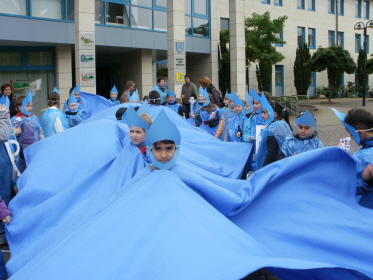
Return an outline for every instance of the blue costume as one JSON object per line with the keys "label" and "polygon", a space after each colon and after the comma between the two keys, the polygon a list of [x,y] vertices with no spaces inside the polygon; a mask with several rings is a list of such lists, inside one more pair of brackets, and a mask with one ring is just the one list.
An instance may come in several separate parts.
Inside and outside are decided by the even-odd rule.
{"label": "blue costume", "polygon": [[[115,85],[114,85],[110,92],[110,97],[111,98],[107,99],[111,104],[113,106],[120,104],[120,101],[118,99],[118,91]],[[112,93],[116,93],[117,97],[113,99],[111,96]]]}
{"label": "blue costume", "polygon": [[[235,93],[233,93],[235,92],[231,93],[230,97],[234,102],[235,106],[239,105],[242,109],[242,113],[234,113],[229,117],[224,135],[224,141],[227,142],[242,142],[242,132],[244,127],[244,123],[246,119],[244,107],[245,106],[243,102],[239,99]],[[237,138],[237,132],[241,131],[241,136]]]}
{"label": "blue costume", "polygon": [[291,156],[295,154],[299,154],[308,151],[315,149],[321,148],[324,146],[323,145],[319,138],[316,137],[308,139],[303,140],[298,138],[293,135],[290,135],[285,138],[281,148],[281,152],[285,155],[285,157]]}
{"label": "blue costume", "polygon": [[[74,127],[87,118],[88,114],[85,110],[86,109],[81,108],[80,104],[77,101],[77,100],[73,94],[71,94],[69,99],[68,101],[69,107],[67,111],[65,111],[65,113],[68,125],[70,128]],[[74,110],[70,108],[70,104],[73,104],[71,103],[76,103],[76,109],[74,109]]]}
{"label": "blue costume", "polygon": [[166,87],[161,87],[157,84],[151,89],[157,91],[159,93],[160,97],[160,104],[164,103],[166,100],[167,95],[167,91]]}
{"label": "blue costume", "polygon": [[[98,103],[99,105],[97,106],[101,106],[102,102],[97,102],[97,100],[90,100],[89,96],[96,96],[92,98],[96,98],[97,97],[102,99],[109,105],[106,107],[110,107],[110,103],[103,97],[101,96],[95,95],[88,93],[86,93],[86,97],[85,99],[82,95],[81,97],[80,86],[78,85],[71,91],[70,96],[70,98],[75,92],[79,92],[79,98],[75,99],[80,108],[80,109],[82,113],[83,119],[90,117],[90,114],[91,110],[87,108],[90,106],[96,107]],[[63,112],[69,111],[69,100],[67,100],[64,104],[63,108]]]}
{"label": "blue costume", "polygon": [[174,111],[181,116],[183,116],[183,113],[181,104],[176,102],[176,96],[172,90],[169,90],[167,96],[172,96],[173,98],[174,99],[170,102],[167,102],[163,105],[170,109]]}
{"label": "blue costume", "polygon": [[62,129],[65,130],[69,128],[69,124],[67,122],[66,115],[58,109],[56,107],[54,108],[50,108],[45,111],[44,112],[40,121],[41,127],[42,127],[44,136],[47,137],[51,136],[57,133],[55,127],[55,123],[58,118],[61,123]]}

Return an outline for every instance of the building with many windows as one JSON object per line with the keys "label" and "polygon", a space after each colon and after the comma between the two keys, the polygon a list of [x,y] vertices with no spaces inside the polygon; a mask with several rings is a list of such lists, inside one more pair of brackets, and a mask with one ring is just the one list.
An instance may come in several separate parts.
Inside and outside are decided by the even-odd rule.
{"label": "building with many windows", "polygon": [[[219,56],[218,47],[220,30],[230,29],[231,73],[232,90],[237,90],[242,96],[248,84],[257,89],[255,65],[249,67],[247,76],[244,58],[244,19],[254,12],[260,14],[270,10],[271,20],[284,15],[288,16],[283,33],[277,35],[287,43],[275,46],[286,58],[273,68],[272,95],[278,96],[296,94],[293,82],[293,66],[297,45],[307,41],[312,53],[320,46],[326,47],[333,44],[341,45],[351,53],[355,60],[364,40],[363,31],[354,30],[355,23],[360,22],[366,23],[370,18],[371,1],[363,0],[240,0],[98,0],[0,0],[0,80],[0,84],[11,83],[16,96],[24,95],[30,87],[34,92],[34,109],[37,114],[41,109],[46,107],[48,93],[56,86],[61,90],[62,100],[67,99],[69,89],[79,83],[83,90],[108,97],[114,83],[122,93],[127,80],[134,81],[141,94],[146,95],[156,82],[157,77],[167,76],[167,84],[179,95],[184,73],[190,73],[196,83],[201,76],[210,76],[214,85],[218,86]],[[327,86],[326,72],[313,73],[309,93],[312,97],[317,86]],[[355,81],[354,75],[345,74],[342,82]],[[370,38],[368,29],[367,50],[369,54]]]}

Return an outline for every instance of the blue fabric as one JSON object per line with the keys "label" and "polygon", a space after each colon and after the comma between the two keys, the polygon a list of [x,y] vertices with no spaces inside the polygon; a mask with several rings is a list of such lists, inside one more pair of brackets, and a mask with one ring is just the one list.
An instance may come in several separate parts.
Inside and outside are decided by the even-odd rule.
{"label": "blue fabric", "polygon": [[[239,114],[233,113],[235,114],[230,115],[229,120],[228,118],[227,128],[226,128],[228,131],[228,137],[227,141],[232,142],[242,142],[242,132],[244,127],[244,123],[246,118],[244,114],[243,113]],[[240,126],[241,132],[241,137],[237,137],[236,135]]]}
{"label": "blue fabric", "polygon": [[264,125],[264,120],[261,115],[261,113],[254,113],[251,118],[251,135],[255,140],[256,138],[256,126],[259,125]]}
{"label": "blue fabric", "polygon": [[181,107],[180,103],[176,103],[176,102],[172,104],[168,103],[165,104],[166,107],[176,112],[177,113],[179,112],[179,108]]}
{"label": "blue fabric", "polygon": [[285,140],[286,137],[292,135],[292,130],[291,132],[290,128],[286,122],[282,120],[281,120],[273,122],[264,129],[261,132],[261,136],[262,138],[260,142],[256,157],[256,161],[257,169],[261,168],[267,155],[267,138],[270,136],[275,136],[279,146],[279,149],[278,154],[281,150],[282,145]]}
{"label": "blue fabric", "polygon": [[[38,141],[39,137],[39,130],[41,127],[38,117],[36,115],[32,115],[28,117],[21,117],[22,121],[21,128],[22,132],[17,138],[17,139],[20,144],[22,150],[34,143]],[[14,120],[18,119],[17,114],[13,120]]]}
{"label": "blue fabric", "polygon": [[159,87],[157,83],[152,89],[153,90],[157,91],[159,93],[160,97],[160,104],[164,103],[166,100],[167,95],[167,91],[166,88],[163,92]]}
{"label": "blue fabric", "polygon": [[357,162],[356,173],[357,200],[359,204],[365,207],[373,209],[373,187],[367,184],[362,178],[362,174],[364,170],[368,164],[373,164],[373,147],[366,148],[361,148],[353,155]]}
{"label": "blue fabric", "polygon": [[[7,150],[4,143],[0,143],[0,196],[7,206],[9,203],[11,194],[11,190],[12,176],[13,170],[11,162],[9,158]],[[1,261],[0,259],[0,263],[1,265]]]}
{"label": "blue fabric", "polygon": [[252,124],[251,115],[250,118],[246,118],[244,121],[243,136],[243,141],[246,142],[253,142],[248,139],[250,136],[251,138],[251,122]]}
{"label": "blue fabric", "polygon": [[64,131],[69,128],[69,125],[67,121],[66,116],[64,113],[57,109],[47,109],[43,114],[41,119],[40,122],[41,128],[42,126],[44,136],[47,137],[54,135],[56,132],[54,126],[56,120],[58,117],[61,121],[61,123]]}
{"label": "blue fabric", "polygon": [[297,138],[292,135],[288,135],[285,139],[282,145],[281,150],[285,156],[286,157],[291,156],[295,154],[299,154],[308,151],[315,149],[321,148],[324,146],[323,145],[319,138],[315,137],[307,140],[301,140]]}
{"label": "blue fabric", "polygon": [[84,109],[82,110],[78,110],[78,112],[74,115],[72,115],[66,114],[66,117],[69,128],[75,127],[76,126],[80,123],[86,118],[83,117],[87,115],[87,113]]}
{"label": "blue fabric", "polygon": [[80,92],[79,103],[83,105],[83,107],[89,115],[87,117],[94,115],[99,112],[112,106],[113,106],[113,104],[102,96],[85,92]]}
{"label": "blue fabric", "polygon": [[121,103],[120,102],[118,99],[114,100],[113,101],[110,97],[109,99],[107,99],[111,104],[111,106],[115,106]]}

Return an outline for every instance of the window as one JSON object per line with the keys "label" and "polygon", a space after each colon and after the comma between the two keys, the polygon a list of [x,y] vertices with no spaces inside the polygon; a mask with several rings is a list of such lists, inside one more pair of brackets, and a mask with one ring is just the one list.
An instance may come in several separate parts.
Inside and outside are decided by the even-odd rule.
{"label": "window", "polygon": [[276,97],[282,96],[284,91],[284,66],[282,65],[275,65],[275,91]]}
{"label": "window", "polygon": [[270,0],[262,0],[261,3],[264,4],[270,4]]}
{"label": "window", "polygon": [[277,6],[282,6],[283,4],[282,5],[282,0],[274,0],[274,5]]}
{"label": "window", "polygon": [[328,0],[328,13],[330,14],[334,14],[335,12],[335,3],[334,1],[336,0]]}
{"label": "window", "polygon": [[308,10],[311,11],[315,11],[315,0],[308,0]]}
{"label": "window", "polygon": [[309,97],[313,97],[315,96],[316,88],[316,72],[311,72],[310,82],[309,89]]}
{"label": "window", "polygon": [[316,47],[316,33],[315,28],[308,28],[308,45],[310,49],[315,49]]}
{"label": "window", "polygon": [[338,45],[344,47],[344,32],[338,32]]}
{"label": "window", "polygon": [[[280,33],[275,34],[275,37],[281,40],[283,40],[283,33],[282,32]],[[278,47],[283,47],[283,44],[277,43],[274,45]]]}
{"label": "window", "polygon": [[[210,31],[210,21],[208,9],[209,5],[209,0],[185,0],[185,21],[186,29],[185,33],[188,35],[191,35],[203,37],[209,37]],[[228,23],[229,25],[229,20]]]}
{"label": "window", "polygon": [[298,45],[303,45],[301,44],[305,43],[305,28],[303,27],[298,27],[297,30],[297,41]]}
{"label": "window", "polygon": [[229,19],[227,18],[220,18],[220,27],[221,31],[224,30],[228,30],[229,28]]}
{"label": "window", "polygon": [[297,9],[303,9],[304,11],[305,7],[305,3],[304,0],[297,0]]}
{"label": "window", "polygon": [[335,45],[335,31],[333,31],[329,30],[328,33],[328,46]]}
{"label": "window", "polygon": [[344,14],[344,0],[338,0],[338,15],[339,15],[343,16]]}
{"label": "window", "polygon": [[369,35],[366,35],[366,42],[364,43],[366,43],[365,47],[366,53],[369,53]]}
{"label": "window", "polygon": [[355,34],[355,52],[358,53],[360,51],[361,47],[361,34]]}
{"label": "window", "polygon": [[368,1],[363,1],[363,10],[362,12],[364,19],[369,19],[370,17],[370,2]]}
{"label": "window", "polygon": [[27,16],[27,7],[26,0],[18,0],[14,1],[4,0],[0,0],[0,9],[1,13],[17,15],[22,15]]}
{"label": "window", "polygon": [[355,17],[357,18],[361,18],[361,0],[355,0]]}

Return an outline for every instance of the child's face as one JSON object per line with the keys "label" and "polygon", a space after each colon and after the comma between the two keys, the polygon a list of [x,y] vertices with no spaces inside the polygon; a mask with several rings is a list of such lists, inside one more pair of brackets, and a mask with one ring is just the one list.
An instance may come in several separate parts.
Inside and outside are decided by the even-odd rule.
{"label": "child's face", "polygon": [[136,100],[134,100],[130,103],[138,103],[138,101]]}
{"label": "child's face", "polygon": [[229,102],[229,99],[224,99],[223,101],[225,106],[228,106]]}
{"label": "child's face", "polygon": [[111,92],[110,96],[112,99],[116,99],[117,97],[117,93],[115,92]]}
{"label": "child's face", "polygon": [[156,146],[153,145],[152,150],[152,152],[156,160],[162,163],[166,163],[170,161],[173,157],[175,153],[176,149],[176,148],[175,144],[167,144],[161,143]]}
{"label": "child's face", "polygon": [[[267,110],[263,109],[262,113],[262,117],[266,122],[268,120],[269,116]],[[254,106],[255,108],[255,105]]]}
{"label": "child's face", "polygon": [[198,95],[198,100],[201,101],[203,101],[204,96],[201,94]]}
{"label": "child's face", "polygon": [[310,136],[312,132],[312,126],[310,126],[299,124],[297,127],[298,133],[301,138],[306,138]]}
{"label": "child's face", "polygon": [[137,146],[141,144],[145,141],[146,133],[143,128],[139,127],[130,127],[130,139],[133,144]]}
{"label": "child's face", "polygon": [[73,93],[75,98],[78,100],[80,96],[79,93],[80,92],[75,92]]}
{"label": "child's face", "polygon": [[254,100],[253,104],[254,110],[259,110],[262,106],[260,102],[256,100]]}
{"label": "child's face", "polygon": [[168,102],[173,102],[174,101],[174,97],[172,96],[168,96]]}
{"label": "child's face", "polygon": [[77,108],[77,103],[75,102],[71,103],[69,106],[70,110],[76,110]]}
{"label": "child's face", "polygon": [[32,111],[32,102],[27,103],[24,107],[26,112],[31,113]]}
{"label": "child's face", "polygon": [[250,110],[250,104],[246,102],[245,105],[245,109],[246,111]]}
{"label": "child's face", "polygon": [[235,110],[234,108],[235,113],[240,114],[241,113],[243,108],[242,107],[241,105],[235,105]]}

